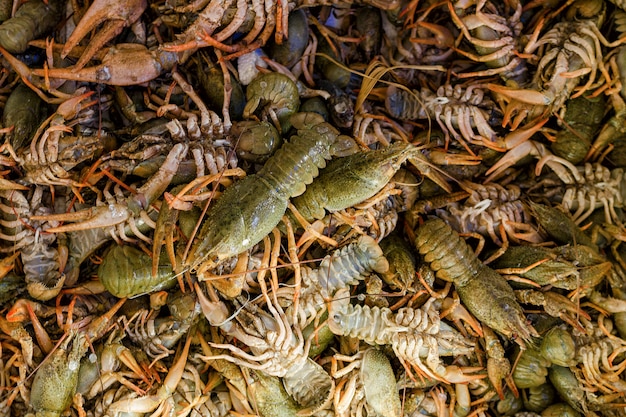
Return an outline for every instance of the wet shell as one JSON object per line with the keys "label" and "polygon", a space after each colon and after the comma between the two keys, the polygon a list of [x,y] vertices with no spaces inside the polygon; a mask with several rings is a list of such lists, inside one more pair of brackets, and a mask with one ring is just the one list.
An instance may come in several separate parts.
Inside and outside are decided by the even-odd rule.
{"label": "wet shell", "polygon": [[130,298],[172,287],[177,282],[171,264],[165,264],[167,257],[162,255],[156,278],[152,276],[152,259],[140,250],[130,246],[124,246],[114,245],[105,256],[98,270],[98,275],[102,284],[113,295],[119,298],[128,297]]}

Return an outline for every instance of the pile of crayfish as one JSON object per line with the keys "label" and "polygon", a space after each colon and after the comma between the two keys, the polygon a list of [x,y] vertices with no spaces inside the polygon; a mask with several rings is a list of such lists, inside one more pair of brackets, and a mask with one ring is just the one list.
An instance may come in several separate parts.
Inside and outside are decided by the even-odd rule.
{"label": "pile of crayfish", "polygon": [[621,416],[626,414],[626,33],[626,3],[616,0],[465,0],[196,0],[0,1],[0,416],[244,416]]}

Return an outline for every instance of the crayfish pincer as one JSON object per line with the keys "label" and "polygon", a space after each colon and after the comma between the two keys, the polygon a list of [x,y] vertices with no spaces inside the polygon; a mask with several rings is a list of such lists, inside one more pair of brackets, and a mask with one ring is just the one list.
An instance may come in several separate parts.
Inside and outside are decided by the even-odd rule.
{"label": "crayfish pincer", "polygon": [[299,113],[291,117],[291,122],[297,130],[297,134],[293,136],[269,159],[258,173],[247,177],[227,188],[224,193],[214,205],[209,208],[206,219],[200,232],[191,249],[186,263],[200,275],[220,261],[239,254],[251,248],[263,239],[279,223],[287,208],[289,198],[300,195],[319,173],[319,169],[325,167],[340,133],[316,113]]}
{"label": "crayfish pincer", "polygon": [[466,242],[447,224],[443,220],[436,218],[425,222],[417,231],[415,246],[436,273],[437,277],[454,284],[462,302],[469,311],[485,325],[507,337],[512,338],[524,349],[526,342],[531,342],[533,337],[539,337],[538,333],[526,320],[513,290],[503,277],[480,261]]}

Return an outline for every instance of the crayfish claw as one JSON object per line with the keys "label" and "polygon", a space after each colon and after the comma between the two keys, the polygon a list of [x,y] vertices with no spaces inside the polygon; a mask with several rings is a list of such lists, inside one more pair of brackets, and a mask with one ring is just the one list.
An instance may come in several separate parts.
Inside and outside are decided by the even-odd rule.
{"label": "crayfish claw", "polygon": [[105,84],[119,86],[130,86],[150,81],[158,77],[163,71],[171,69],[176,61],[176,54],[167,52],[163,50],[149,51],[145,46],[138,44],[117,44],[109,49],[102,59],[102,64],[84,68],[73,67],[45,69],[32,69],[32,74],[41,77],[45,76],[56,79],[70,80]]}
{"label": "crayfish claw", "polygon": [[413,165],[419,170],[421,174],[427,177],[434,182],[448,193],[452,193],[452,189],[444,177],[445,172],[441,170],[434,166],[428,161],[420,154],[418,156],[414,151],[413,153],[414,156],[408,158],[409,162]]}
{"label": "crayfish claw", "polygon": [[565,296],[552,291],[543,292],[532,290],[518,290],[515,295],[521,303],[536,305],[542,306],[547,314],[553,317],[557,317],[574,327],[583,332],[586,331],[578,321],[578,317],[582,317],[590,321],[590,316]]}
{"label": "crayfish claw", "polygon": [[21,252],[18,251],[0,260],[0,279],[4,278],[14,267],[15,266],[15,262],[19,256]]}
{"label": "crayfish claw", "polygon": [[481,379],[485,379],[485,374],[469,374],[469,373],[483,370],[483,367],[459,367],[455,365],[445,367],[445,372],[436,375],[441,378],[448,383],[452,384],[463,383],[467,383]]}
{"label": "crayfish claw", "polygon": [[126,206],[119,204],[108,204],[110,205],[93,207],[79,212],[46,215],[40,216],[32,216],[31,220],[58,221],[73,221],[85,219],[81,222],[51,228],[46,230],[48,233],[62,233],[88,229],[114,226],[127,221],[130,217],[130,212]]}
{"label": "crayfish claw", "polygon": [[65,280],[66,275],[61,274],[55,283],[49,283],[37,281],[28,282],[27,289],[30,295],[34,298],[38,300],[45,301],[49,300],[57,296],[60,292],[63,287]]}
{"label": "crayfish claw", "polygon": [[526,104],[541,106],[541,105],[546,106],[551,104],[553,100],[552,98],[538,91],[530,89],[517,89],[494,84],[487,84],[488,89],[494,92],[505,96],[511,99],[519,101]]}
{"label": "crayfish claw", "polygon": [[26,85],[30,88],[43,100],[50,103],[64,101],[69,95],[57,91],[56,88],[66,81],[61,80],[52,85],[49,86],[50,92],[56,96],[63,97],[59,99],[51,99],[39,89],[43,86],[43,82],[39,77],[45,76],[45,70],[40,70],[39,75],[34,72],[38,70],[31,70],[28,66],[12,55],[6,50],[0,46],[0,53],[4,57]]}
{"label": "crayfish claw", "polygon": [[162,204],[157,221],[153,239],[153,256],[152,275],[156,277],[162,248],[164,244],[173,270],[177,270],[177,261],[174,248],[174,230],[178,217],[179,211],[170,207],[166,204]]}
{"label": "crayfish claw", "polygon": [[504,137],[497,145],[501,145],[504,151],[512,149],[523,143],[527,141],[536,133],[540,131],[545,124],[550,118],[545,118],[536,123],[532,122],[522,128],[516,129]]}
{"label": "crayfish claw", "polygon": [[438,165],[480,165],[482,161],[482,156],[475,156],[467,154],[456,154],[435,150],[430,152],[429,158],[432,162]]}
{"label": "crayfish claw", "polygon": [[504,401],[503,381],[504,379],[516,397],[519,395],[516,387],[512,380],[511,371],[512,370],[510,362],[505,356],[505,352],[498,338],[490,328],[485,327],[485,348],[487,355],[487,375],[490,381],[497,393],[500,399]]}
{"label": "crayfish claw", "polygon": [[98,103],[97,99],[86,103],[82,103],[93,95],[96,91],[88,91],[82,94],[78,94],[61,103],[58,107],[56,113],[62,116],[65,120],[69,120],[76,117],[79,112],[84,109]]}
{"label": "crayfish claw", "polygon": [[[469,312],[465,307],[461,305],[460,300],[457,295],[453,298],[444,298],[442,305],[442,311],[439,316],[443,318],[450,313],[452,319],[455,323],[463,321],[480,337],[483,337],[483,331],[479,322]],[[457,327],[467,338],[467,335],[464,327],[458,324]]]}
{"label": "crayfish claw", "polygon": [[548,165],[557,175],[561,180],[567,184],[571,184],[576,182],[580,183],[584,181],[577,169],[572,163],[562,158],[553,155],[543,144],[530,140],[528,140],[516,146],[508,152],[484,174],[488,175],[485,183],[490,182],[499,177],[506,169],[519,161],[526,156],[531,155],[538,159],[534,174],[539,175],[544,165]]}
{"label": "crayfish claw", "polygon": [[84,67],[86,63],[90,60],[101,47],[120,33],[125,26],[129,26],[139,18],[147,6],[147,0],[116,1],[112,2],[104,0],[95,0],[81,19],[63,48],[61,55],[64,59],[78,43],[95,27],[101,23],[107,21],[91,40],[79,59],[74,68],[78,70]]}
{"label": "crayfish claw", "polygon": [[499,177],[505,170],[519,161],[524,157],[536,151],[536,150],[532,141],[527,141],[516,146],[508,152],[484,173],[487,175],[486,183],[490,182]]}

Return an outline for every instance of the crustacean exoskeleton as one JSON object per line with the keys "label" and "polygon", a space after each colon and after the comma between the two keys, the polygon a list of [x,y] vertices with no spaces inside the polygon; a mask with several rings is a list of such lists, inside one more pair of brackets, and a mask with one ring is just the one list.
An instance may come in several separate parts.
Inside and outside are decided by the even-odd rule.
{"label": "crustacean exoskeleton", "polygon": [[[609,61],[609,66],[617,80],[617,87],[609,90],[611,104],[613,108],[614,114],[602,127],[601,131],[596,135],[594,140],[585,157],[585,161],[595,160],[603,157],[608,146],[615,140],[624,134],[623,120],[626,116],[626,103],[624,102],[626,95],[626,84],[623,80],[626,75],[626,66],[624,63],[626,60],[626,47],[622,46],[618,48],[617,52]],[[623,21],[626,17],[626,12],[622,11],[620,19],[616,18],[618,26],[621,22],[623,29]],[[619,167],[624,164],[620,160]],[[604,105],[601,109],[604,110]]]}
{"label": "crustacean exoskeleton", "polygon": [[208,211],[202,227],[192,246],[188,256],[183,265],[196,270],[199,275],[221,261],[246,251],[262,240],[279,223],[287,208],[289,198],[301,194],[319,173],[319,169],[326,166],[326,160],[331,158],[332,148],[340,134],[320,116],[313,113],[300,113],[292,118],[291,122],[298,128],[298,132],[271,157],[257,174],[248,176],[226,189],[224,193]]}
{"label": "crustacean exoskeleton", "polygon": [[540,189],[542,194],[547,196],[552,200],[561,204],[564,210],[571,213],[574,221],[578,225],[585,221],[597,209],[603,209],[605,223],[621,225],[623,222],[620,210],[624,204],[624,187],[626,176],[623,168],[610,169],[599,163],[587,163],[582,166],[576,167],[574,181],[569,182],[560,176],[549,175],[544,178],[540,178],[536,186],[528,193],[534,196]]}
{"label": "crustacean exoskeleton", "polygon": [[[98,35],[93,37],[86,51],[83,52],[77,65],[67,68],[49,68],[23,71],[20,75],[30,79],[32,75],[43,76],[58,79],[92,82],[121,86],[132,85],[153,80],[165,72],[172,70],[177,63],[183,63],[199,48],[210,46],[231,53],[235,56],[265,45],[279,23],[280,29],[275,33],[283,35],[286,31],[289,12],[289,2],[279,2],[280,7],[275,0],[252,0],[250,5],[244,0],[236,2],[239,12],[222,30],[218,31],[231,1],[216,0],[189,5],[189,11],[194,11],[199,7],[204,7],[195,20],[176,41],[166,43],[151,51],[142,44],[120,43],[110,47],[104,54],[97,54],[99,48],[118,34],[120,30],[138,19],[147,5],[146,0],[136,0],[131,3],[118,1],[114,2],[97,1],[88,9],[62,51],[63,56],[68,55],[78,42],[95,26],[105,20],[108,20]],[[229,39],[242,24],[248,7],[253,10],[255,25],[237,45],[228,45],[223,42]],[[93,56],[97,56],[101,64],[90,67],[83,67]],[[6,48],[0,48],[0,52],[7,56]],[[281,16],[277,23],[277,15],[279,9]],[[47,30],[44,25],[36,27]]]}
{"label": "crustacean exoskeleton", "polygon": [[23,146],[28,144],[35,133],[37,127],[41,121],[43,114],[42,101],[34,91],[21,82],[12,92],[7,99],[3,110],[2,119],[3,125],[7,127],[13,127],[11,131],[6,134],[6,139],[10,144],[13,150],[17,151]]}
{"label": "crustacean exoskeleton", "polygon": [[410,244],[397,233],[392,233],[380,241],[380,246],[386,259],[387,259],[389,266],[388,270],[380,274],[383,280],[394,289],[413,291],[414,288],[417,265],[416,258],[411,248]]}
{"label": "crustacean exoskeleton", "polygon": [[282,132],[287,132],[291,126],[290,117],[296,113],[300,106],[300,102],[298,88],[294,82],[287,76],[279,73],[268,73],[256,77],[247,87],[246,92],[247,102],[243,112],[244,118],[250,118],[254,112],[260,109],[262,113],[267,115]]}
{"label": "crustacean exoskeleton", "polygon": [[340,416],[350,416],[357,409],[363,408],[377,414],[392,417],[400,416],[402,407],[397,391],[397,384],[393,369],[389,360],[386,355],[376,348],[368,348],[351,357],[335,354],[332,361],[334,369],[339,361],[349,363],[342,369],[331,370],[333,377],[339,381],[337,385],[343,387],[343,392],[338,388],[335,394],[334,401],[335,413]]}
{"label": "crustacean exoskeleton", "polygon": [[50,208],[46,207],[48,196],[42,187],[36,186],[30,195],[18,190],[0,190],[0,217],[2,217],[2,233],[0,239],[5,242],[10,242],[9,246],[4,245],[1,252],[13,252],[18,251],[22,260],[24,273],[28,291],[32,297],[41,300],[48,300],[55,297],[62,289],[65,279],[61,265],[65,262],[63,255],[64,239],[62,235],[57,236],[45,231],[48,227],[54,227],[59,223],[34,220],[32,213],[39,214],[45,214],[50,212]]}
{"label": "crustacean exoskeleton", "polygon": [[[363,4],[371,6],[378,8],[382,10],[391,10],[396,9],[400,5],[400,1],[396,0],[349,0],[345,3],[352,4],[363,5]],[[295,4],[299,7],[310,7],[326,5],[340,5],[345,2],[338,0],[297,0]]]}
{"label": "crustacean exoskeleton", "polygon": [[531,342],[539,334],[527,321],[512,289],[503,277],[480,261],[472,251],[467,243],[448,225],[442,219],[431,219],[418,228],[414,244],[424,258],[436,272],[438,278],[453,282],[462,302],[472,314],[491,328],[507,337],[512,338],[522,347]]}
{"label": "crustacean exoskeleton", "polygon": [[253,402],[258,413],[262,416],[270,415],[281,416],[297,415],[301,408],[291,396],[287,392],[281,380],[277,376],[268,375],[261,371],[251,370],[246,370],[250,377],[250,383],[248,386],[248,390],[252,396]]}
{"label": "crustacean exoskeleton", "polygon": [[[176,173],[180,161],[186,154],[189,147],[184,144],[180,143],[173,146],[164,163],[154,175],[129,197],[106,194],[108,201],[87,209],[73,213],[59,214],[53,214],[45,216],[30,216],[35,220],[79,221],[80,222],[56,227],[48,230],[52,233],[60,233],[81,230],[94,227],[107,228],[111,236],[121,240],[130,240],[127,236],[129,232],[146,241],[151,243],[151,239],[143,234],[138,227],[139,222],[154,226],[153,220],[149,217],[148,212],[153,211],[151,205],[165,190]],[[128,233],[124,227],[129,227]]]}
{"label": "crustacean exoskeleton", "polygon": [[[559,395],[563,398],[566,403],[560,406],[566,406],[565,410],[572,409],[576,412],[591,415],[593,410],[598,410],[608,406],[619,397],[619,393],[600,395],[587,392],[576,376],[571,367],[554,365],[549,368],[548,373],[549,379]],[[559,411],[559,415],[562,415],[563,409]]]}
{"label": "crustacean exoskeleton", "polygon": [[522,245],[509,247],[502,255],[495,260],[493,266],[499,272],[508,276],[513,279],[519,278],[535,283],[537,287],[551,285],[557,288],[572,290],[594,287],[613,266],[606,258],[596,254],[594,249],[579,244],[573,248],[569,245],[551,249],[542,247]]}
{"label": "crustacean exoskeleton", "polygon": [[[475,184],[465,181],[460,184],[462,188],[470,194],[468,198],[463,203],[453,202],[444,209],[438,209],[434,212],[460,233],[477,233],[484,237],[488,237],[496,244],[505,248],[508,244],[503,239],[517,243],[521,241],[536,243],[542,242],[542,238],[536,228],[530,224],[531,216],[527,206],[522,203],[521,196],[521,190],[518,186],[510,184],[505,187],[498,184],[487,184],[483,185]],[[500,236],[500,227],[504,228],[505,236]]]}
{"label": "crustacean exoskeleton", "polygon": [[463,382],[483,378],[483,375],[472,375],[464,373],[462,369],[456,366],[446,366],[441,360],[440,356],[469,354],[473,348],[473,342],[442,321],[439,316],[439,304],[433,297],[419,309],[402,308],[395,314],[388,308],[371,307],[350,304],[350,299],[347,295],[347,289],[340,289],[335,295],[329,307],[329,327],[334,334],[358,338],[370,344],[381,345],[390,345],[408,373],[413,370],[419,375],[450,383]]}
{"label": "crustacean exoskeleton", "polygon": [[25,80],[43,87],[44,83],[38,77],[45,77],[45,74],[60,81],[71,80],[98,83],[121,86],[129,86],[155,79],[165,71],[172,69],[176,63],[176,53],[164,51],[160,49],[153,51],[148,50],[145,46],[138,44],[126,44],[122,43],[110,47],[102,57],[100,65],[85,68],[75,71],[65,68],[55,68],[47,70],[39,69],[30,69],[0,46],[0,52],[11,64],[16,72]]}
{"label": "crustacean exoskeleton", "polygon": [[[626,119],[626,15],[617,11],[625,0],[247,0],[0,0],[0,199],[0,415],[36,417],[208,416],[315,417],[444,417],[587,415],[613,417],[624,414],[626,382],[626,233],[624,226]],[[120,296],[129,298],[118,311],[108,312]]]}
{"label": "crustacean exoskeleton", "polygon": [[112,385],[118,382],[134,389],[137,394],[144,394],[145,392],[132,382],[133,378],[129,377],[130,372],[121,370],[123,365],[137,374],[145,377],[143,372],[140,366],[134,357],[130,349],[126,348],[123,344],[116,340],[117,335],[114,331],[107,340],[101,343],[96,346],[96,361],[92,361],[93,358],[84,358],[81,362],[78,378],[76,393],[89,400],[100,395]]}
{"label": "crustacean exoskeleton", "polygon": [[565,113],[561,122],[562,128],[556,135],[554,143],[551,146],[552,151],[556,156],[561,157],[575,164],[579,164],[591,152],[592,144],[598,133],[598,130],[601,128],[606,109],[606,100],[601,96],[592,98],[590,97],[581,96],[568,100],[565,104]]}
{"label": "crustacean exoskeleton", "polygon": [[3,333],[19,343],[21,350],[22,358],[26,366],[32,367],[33,363],[34,346],[32,337],[31,336],[20,322],[9,322],[5,317],[0,317],[0,329]]}
{"label": "crustacean exoskeleton", "polygon": [[101,47],[121,32],[124,27],[132,25],[140,16],[147,7],[147,0],[137,0],[122,2],[99,1],[93,2],[82,16],[81,20],[74,30],[64,46],[61,54],[61,58],[65,58],[75,46],[79,43],[81,39],[95,27],[106,20],[102,27],[94,37],[90,40],[88,47],[84,49],[80,58],[74,66],[74,70],[79,70],[84,67],[87,63]]}
{"label": "crustacean exoskeleton", "polygon": [[374,151],[361,152],[331,161],[326,168],[322,169],[319,176],[307,189],[303,194],[293,199],[293,204],[303,217],[309,221],[324,218],[326,211],[335,212],[361,203],[381,191],[389,182],[404,162],[408,161],[415,165],[423,175],[428,177],[446,190],[451,190],[443,175],[435,169],[431,167],[429,162],[418,147],[404,143],[396,143],[386,148]]}
{"label": "crustacean exoskeleton", "polygon": [[469,148],[468,144],[496,147],[496,134],[487,121],[490,117],[489,113],[495,108],[495,104],[486,96],[480,86],[464,88],[458,85],[449,84],[439,87],[435,93],[426,88],[411,93],[393,86],[388,88],[385,101],[386,110],[394,117],[404,120],[433,118],[439,125],[446,135],[446,142],[451,136],[465,147],[470,155],[474,155],[474,151]]}
{"label": "crustacean exoskeleton", "polygon": [[[322,408],[331,400],[334,389],[334,383],[328,374],[320,365],[308,358],[309,341],[304,341],[301,331],[297,325],[293,326],[288,322],[286,314],[279,305],[272,306],[268,296],[266,298],[271,315],[247,304],[240,307],[240,313],[235,320],[229,320],[230,313],[225,303],[220,301],[209,301],[197,285],[196,290],[204,315],[211,324],[218,327],[229,336],[234,337],[248,346],[253,354],[251,355],[231,344],[211,344],[217,348],[222,348],[232,352],[233,356],[226,354],[211,356],[205,359],[225,359],[239,365],[264,372],[268,375],[282,377],[285,388],[301,407],[307,408],[312,412]],[[309,381],[305,385],[302,381]]]}
{"label": "crustacean exoskeleton", "polygon": [[[302,195],[293,199],[293,213],[306,230],[297,244],[301,246],[313,236],[322,241],[324,235],[337,240],[349,239],[349,236],[342,235],[346,229],[356,231],[360,234],[367,234],[379,240],[390,234],[396,226],[400,212],[405,211],[413,205],[418,193],[418,181],[413,175],[400,168],[406,161],[418,170],[420,174],[430,179],[445,190],[452,190],[442,172],[430,163],[420,148],[410,144],[399,142],[378,150],[361,152],[332,160]],[[306,222],[318,219],[309,227]]]}
{"label": "crustacean exoskeleton", "polygon": [[51,31],[58,23],[61,19],[63,4],[61,0],[45,1],[36,0],[23,3],[17,10],[13,16],[0,24],[0,46],[6,49],[12,53],[23,53],[28,47],[28,43],[33,40]]}
{"label": "crustacean exoskeleton", "polygon": [[528,140],[514,147],[509,151],[486,171],[487,178],[485,182],[490,182],[501,177],[509,167],[527,156],[533,156],[539,160],[535,167],[535,175],[540,175],[544,165],[549,166],[564,183],[569,184],[580,181],[581,177],[576,167],[566,159],[553,155],[544,144],[538,142],[533,140]]}
{"label": "crustacean exoskeleton", "polygon": [[133,396],[130,398],[122,398],[116,401],[109,406],[109,411],[117,413],[145,413],[152,412],[156,410],[162,415],[167,415],[175,410],[174,393],[183,375],[190,348],[191,338],[188,337],[181,353],[170,369],[162,384],[158,388],[154,389],[144,396],[139,397]]}
{"label": "crustacean exoskeleton", "polygon": [[[305,266],[300,266],[300,272],[302,276],[302,286],[299,305],[297,311],[295,311],[298,325],[303,329],[315,319],[319,318],[325,311],[325,301],[331,298],[337,290],[358,284],[361,280],[375,272],[380,273],[387,272],[389,265],[376,241],[369,236],[363,235],[353,242],[333,252],[325,257],[317,268]],[[293,308],[288,308],[286,312],[289,318],[294,312]]]}
{"label": "crustacean exoskeleton", "polygon": [[557,194],[553,197],[557,200],[561,197],[561,204],[565,210],[570,212],[576,224],[582,223],[594,210],[602,208],[604,212],[604,219],[607,223],[623,224],[622,216],[617,213],[615,209],[621,209],[624,204],[624,194],[622,190],[626,177],[622,168],[609,169],[599,164],[585,164],[583,168],[579,166],[578,170],[582,179],[566,186],[562,197]]}
{"label": "crustacean exoskeleton", "polygon": [[[522,19],[523,6],[521,2],[516,0],[505,2],[507,6],[501,6],[498,10],[498,3],[490,2],[487,8],[487,0],[481,0],[476,2],[449,2],[448,6],[452,20],[461,31],[463,35],[475,49],[477,54],[459,49],[458,52],[474,61],[483,62],[489,69],[481,71],[460,73],[459,78],[464,78],[480,76],[489,76],[497,74],[507,83],[521,87],[526,84],[528,77],[528,69],[524,60],[514,52],[522,49],[521,41]],[[475,6],[474,10],[470,11],[471,6]]]}
{"label": "crustacean exoskeleton", "polygon": [[565,213],[557,208],[544,205],[529,200],[528,203],[532,213],[538,223],[555,242],[566,245],[572,242],[582,245],[597,252],[597,246],[589,236],[581,230],[579,226],[574,221],[570,215]]}
{"label": "crustacean exoskeleton", "polygon": [[[606,40],[593,20],[586,19],[578,21],[565,21],[556,23],[539,39],[534,39],[525,46],[524,53],[533,53],[545,44],[546,48],[541,57],[530,88],[526,87],[522,89],[489,84],[490,89],[509,102],[505,110],[504,125],[512,120],[512,127],[516,127],[527,117],[531,120],[543,117],[547,114],[558,111],[568,99],[578,97],[591,87],[595,80],[597,72],[608,73],[604,67],[601,45],[612,47],[619,45],[623,40],[611,43]],[[587,80],[580,90],[572,95],[575,89],[587,74]]]}
{"label": "crustacean exoskeleton", "polygon": [[148,255],[133,246],[125,245],[113,245],[103,258],[98,270],[98,274],[100,281],[111,294],[119,298],[128,297],[134,297],[172,287],[177,281],[171,265],[165,259],[160,263],[157,274],[153,277],[152,270],[152,261]]}
{"label": "crustacean exoskeleton", "polygon": [[59,417],[70,405],[76,390],[81,359],[86,353],[91,342],[96,340],[107,331],[115,314],[127,299],[122,299],[111,308],[108,313],[95,320],[85,329],[66,336],[58,348],[54,350],[38,369],[33,380],[31,390],[31,405],[38,415],[48,417]]}
{"label": "crustacean exoskeleton", "polygon": [[141,346],[146,353],[152,360],[151,365],[175,352],[172,350],[198,320],[200,312],[200,306],[192,293],[175,293],[168,296],[166,302],[170,315],[158,317],[159,312],[154,309],[142,309],[138,311],[127,320],[123,317],[124,326],[129,337],[132,341]]}
{"label": "crustacean exoskeleton", "polygon": [[66,133],[71,132],[75,125],[94,120],[94,112],[92,106],[100,100],[89,100],[94,93],[93,91],[84,92],[79,88],[74,96],[59,104],[54,114],[49,117],[38,127],[29,143],[25,143],[23,149],[17,151],[18,156],[17,162],[25,171],[25,180],[29,183],[45,185],[65,185],[74,189],[81,184],[75,174],[69,173],[73,168],[84,162],[98,158],[112,142],[106,135],[102,137],[92,136],[66,136]]}

